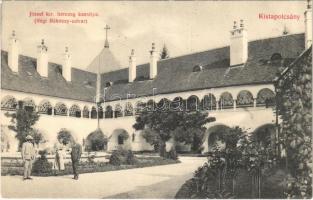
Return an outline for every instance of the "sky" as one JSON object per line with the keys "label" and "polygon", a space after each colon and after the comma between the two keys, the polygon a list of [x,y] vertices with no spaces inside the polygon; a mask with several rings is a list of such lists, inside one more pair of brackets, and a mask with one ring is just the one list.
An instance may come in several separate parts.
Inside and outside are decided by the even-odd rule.
{"label": "sky", "polygon": [[[285,25],[290,34],[304,32],[304,19],[303,14],[306,7],[306,1],[178,1],[154,1],[150,2],[140,1],[95,1],[46,1],[4,1],[2,7],[2,49],[7,50],[9,45],[9,37],[14,29],[20,42],[21,54],[34,57],[37,55],[37,47],[40,43],[41,39],[45,39],[48,50],[50,62],[62,63],[64,49],[67,45],[72,55],[73,67],[85,69],[93,59],[102,49],[104,45],[105,33],[104,27],[107,23],[111,27],[108,37],[110,45],[110,49],[122,67],[127,67],[130,50],[134,48],[138,64],[149,62],[149,52],[152,42],[156,43],[156,47],[159,51],[165,43],[169,51],[170,57],[173,57],[229,45],[230,41],[230,31],[233,25],[233,21],[243,19],[248,35],[248,41],[264,38],[281,36]],[[70,13],[74,12],[99,13],[94,17],[78,17],[89,20],[87,24],[34,24],[34,17],[29,17],[29,12],[63,12]],[[262,20],[258,18],[260,13],[270,14],[300,15],[300,20]],[[70,17],[52,17],[60,19],[73,19]]]}

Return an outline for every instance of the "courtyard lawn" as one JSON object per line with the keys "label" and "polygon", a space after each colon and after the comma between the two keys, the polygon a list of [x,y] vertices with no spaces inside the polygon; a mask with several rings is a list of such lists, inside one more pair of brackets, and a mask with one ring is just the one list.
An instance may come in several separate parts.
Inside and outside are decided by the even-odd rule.
{"label": "courtyard lawn", "polygon": [[[166,159],[159,157],[138,157],[136,163],[132,165],[113,165],[106,162],[90,162],[86,161],[84,162],[80,162],[79,169],[79,173],[88,173],[101,172],[121,170],[128,169],[148,167],[162,165],[175,164],[181,162],[178,160],[174,160]],[[12,162],[3,162],[2,158],[1,176],[12,175],[23,175],[23,164],[20,159],[19,161],[16,160]],[[59,175],[69,175],[73,173],[71,164],[70,162],[65,164],[65,170],[57,174]],[[44,172],[39,173],[33,172],[32,175],[35,176],[53,176],[56,174],[51,170],[46,170],[49,172],[42,173]]]}

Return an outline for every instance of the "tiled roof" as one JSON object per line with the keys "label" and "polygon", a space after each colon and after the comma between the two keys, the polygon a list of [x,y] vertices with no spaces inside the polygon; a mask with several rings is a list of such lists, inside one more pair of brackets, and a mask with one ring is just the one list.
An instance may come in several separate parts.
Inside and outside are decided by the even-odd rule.
{"label": "tiled roof", "polygon": [[65,80],[60,72],[63,66],[53,63],[49,63],[48,72],[48,77],[46,78],[41,77],[36,70],[36,60],[37,59],[21,55],[19,57],[19,68],[18,73],[13,73],[8,65],[8,55],[6,51],[1,51],[1,88],[11,90],[29,93],[39,94],[44,95],[58,97],[62,98],[93,102],[94,96],[95,96],[96,74],[84,71],[72,67],[72,82],[68,82]]}
{"label": "tiled roof", "polygon": [[[87,67],[86,70],[90,72],[96,73],[101,72],[99,73],[103,73],[111,71],[115,69],[115,70],[120,68],[120,64],[119,63],[116,59],[112,52],[111,52],[109,48],[103,48],[101,51],[92,61]],[[101,63],[101,67],[100,65]]]}
{"label": "tiled roof", "polygon": [[[152,80],[148,80],[149,74],[149,64],[145,64],[137,66],[137,74],[138,80],[143,79],[142,81],[136,81],[132,83],[128,83],[128,69],[123,69],[103,74],[101,80],[103,89],[107,82],[114,82],[106,91],[106,100],[113,100],[118,98],[127,98],[127,94],[139,96],[147,96],[152,95],[153,88],[156,88],[154,94],[161,94],[179,92],[201,89],[240,85],[269,83],[274,81],[277,71],[281,64],[276,64],[270,61],[271,56],[275,53],[279,53],[284,59],[284,66],[298,56],[304,49],[304,34],[289,35],[253,41],[248,43],[248,50],[249,54],[247,63],[243,66],[229,68],[229,46],[183,56],[158,61],[158,74],[156,78]],[[197,65],[202,65],[204,70],[197,72],[193,72],[193,68]]]}
{"label": "tiled roof", "polygon": [[[128,70],[127,68],[101,74],[102,88],[109,82],[115,83],[107,89],[106,100],[113,100],[112,95],[116,94],[123,98],[127,98],[127,94],[134,94],[137,96],[145,96],[152,95],[153,87],[158,89],[154,92],[158,94],[170,93],[201,89],[238,85],[268,83],[273,81],[279,66],[268,61],[274,53],[280,53],[287,63],[297,57],[304,49],[304,34],[294,34],[273,38],[265,39],[249,42],[248,48],[249,56],[247,63],[243,66],[234,68],[229,68],[229,46],[168,59],[158,61],[158,74],[154,80],[148,80],[149,72],[149,64],[145,64],[137,66],[137,81],[128,84]],[[2,62],[1,67],[1,88],[5,89],[65,98],[92,102],[96,93],[96,74],[74,68],[72,70],[72,82],[67,82],[59,72],[62,66],[54,63],[49,63],[49,69],[48,78],[43,78],[36,72],[36,59],[20,55],[19,58],[19,73],[15,75],[7,65],[7,52],[1,51]],[[193,72],[193,68],[197,65],[203,66],[203,70],[198,72]]]}

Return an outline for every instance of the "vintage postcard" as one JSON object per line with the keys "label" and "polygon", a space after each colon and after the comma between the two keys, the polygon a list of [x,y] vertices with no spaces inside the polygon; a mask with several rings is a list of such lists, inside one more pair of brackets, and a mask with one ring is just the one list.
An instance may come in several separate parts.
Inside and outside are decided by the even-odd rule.
{"label": "vintage postcard", "polygon": [[54,198],[163,199],[225,199],[294,198],[301,199],[312,199],[312,1],[295,0],[291,1],[87,1],[5,1],[1,3],[1,111],[0,115],[1,133],[1,198]]}

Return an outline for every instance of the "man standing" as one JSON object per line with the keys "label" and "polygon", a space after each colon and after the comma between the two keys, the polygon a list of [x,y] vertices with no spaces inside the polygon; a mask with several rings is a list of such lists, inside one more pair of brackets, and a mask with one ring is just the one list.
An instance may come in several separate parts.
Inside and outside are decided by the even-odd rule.
{"label": "man standing", "polygon": [[32,165],[35,158],[35,149],[33,143],[32,145],[32,140],[33,140],[32,136],[28,135],[26,138],[26,142],[23,143],[21,152],[23,161],[24,163],[24,175],[23,180],[29,179],[31,180],[32,178],[30,177],[32,168]]}
{"label": "man standing", "polygon": [[79,177],[78,171],[78,167],[80,158],[82,153],[82,149],[81,145],[77,143],[74,140],[72,143],[71,157],[73,170],[74,175],[74,179],[77,180],[78,180],[78,175]]}

